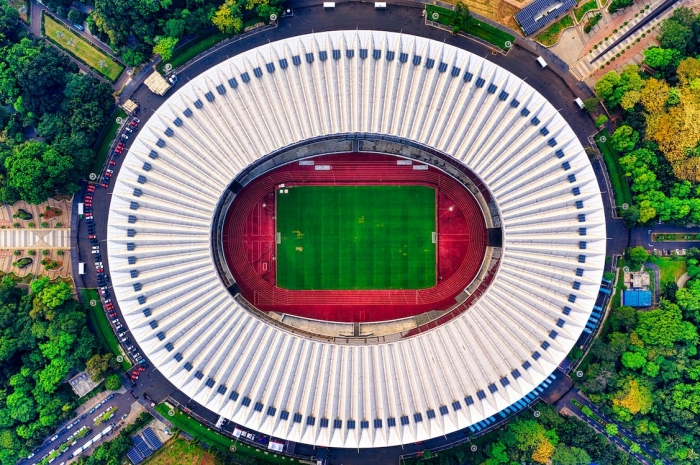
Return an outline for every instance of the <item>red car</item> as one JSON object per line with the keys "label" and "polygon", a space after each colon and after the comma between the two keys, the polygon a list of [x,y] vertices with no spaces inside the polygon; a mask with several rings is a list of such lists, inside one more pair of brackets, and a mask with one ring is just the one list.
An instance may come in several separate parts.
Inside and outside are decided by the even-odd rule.
{"label": "red car", "polygon": [[137,122],[132,120],[130,123],[131,126],[135,128],[138,127],[138,123]]}
{"label": "red car", "polygon": [[95,186],[93,185],[89,185],[87,189],[88,192],[93,193],[94,193],[95,189]]}
{"label": "red car", "polygon": [[109,185],[105,183],[101,183],[100,186],[103,188],[107,189],[109,186]]}
{"label": "red car", "polygon": [[140,366],[136,369],[140,372],[143,372],[147,369],[143,366]]}
{"label": "red car", "polygon": [[109,163],[109,165],[113,165],[112,166],[116,165],[116,162],[114,160],[110,160]]}
{"label": "red car", "polygon": [[114,312],[107,314],[110,315],[108,316],[112,318],[116,317],[116,312]]}

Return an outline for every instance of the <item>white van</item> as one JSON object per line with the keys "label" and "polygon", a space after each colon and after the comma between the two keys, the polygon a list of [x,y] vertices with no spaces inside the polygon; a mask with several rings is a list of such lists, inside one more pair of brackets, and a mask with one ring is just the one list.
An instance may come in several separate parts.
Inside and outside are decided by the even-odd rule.
{"label": "white van", "polygon": [[574,101],[578,106],[580,109],[584,109],[585,107],[584,103],[580,98],[576,98]]}
{"label": "white van", "polygon": [[539,65],[543,68],[547,67],[547,63],[546,62],[541,56],[538,56],[536,60]]}
{"label": "white van", "polygon": [[334,9],[336,5],[335,6],[335,2],[324,2],[323,4],[323,8],[326,9]]}

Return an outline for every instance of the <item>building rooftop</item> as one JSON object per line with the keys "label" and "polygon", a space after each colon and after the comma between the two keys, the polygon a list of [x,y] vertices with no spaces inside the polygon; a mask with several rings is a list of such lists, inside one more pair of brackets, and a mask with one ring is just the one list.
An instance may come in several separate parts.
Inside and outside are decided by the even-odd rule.
{"label": "building rooftop", "polygon": [[541,28],[553,21],[567,11],[574,7],[576,3],[576,0],[536,0],[514,15],[523,30],[526,36],[532,34]]}

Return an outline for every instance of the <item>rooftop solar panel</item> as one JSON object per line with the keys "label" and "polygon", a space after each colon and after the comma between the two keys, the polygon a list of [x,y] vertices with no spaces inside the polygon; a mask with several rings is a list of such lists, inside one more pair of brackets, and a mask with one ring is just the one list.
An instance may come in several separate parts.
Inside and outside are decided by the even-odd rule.
{"label": "rooftop solar panel", "polygon": [[526,35],[530,35],[542,27],[554,20],[562,14],[570,9],[576,4],[576,0],[536,0],[515,15],[516,19]]}

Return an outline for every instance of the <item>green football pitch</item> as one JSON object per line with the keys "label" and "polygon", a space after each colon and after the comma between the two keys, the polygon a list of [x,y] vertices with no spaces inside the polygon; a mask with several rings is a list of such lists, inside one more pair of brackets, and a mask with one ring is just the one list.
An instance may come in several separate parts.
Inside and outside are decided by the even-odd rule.
{"label": "green football pitch", "polygon": [[420,289],[436,285],[436,245],[431,238],[436,229],[436,196],[434,188],[411,185],[406,186],[299,186],[276,191],[277,269],[277,286],[293,290],[337,290]]}

